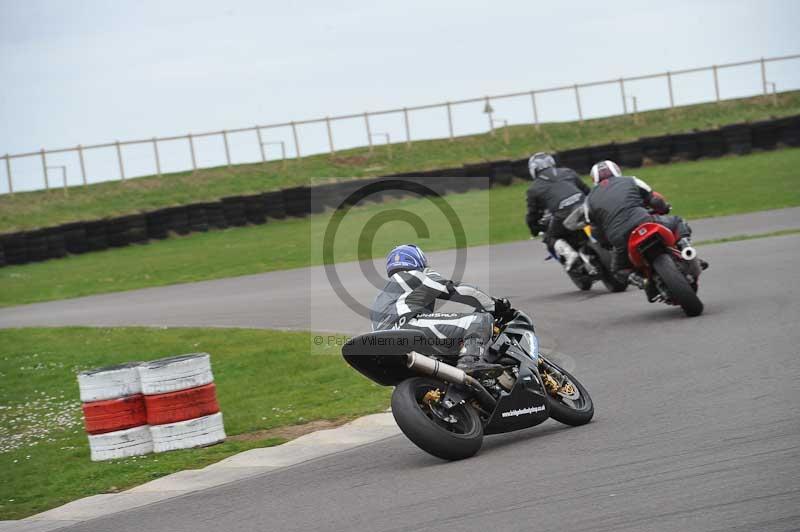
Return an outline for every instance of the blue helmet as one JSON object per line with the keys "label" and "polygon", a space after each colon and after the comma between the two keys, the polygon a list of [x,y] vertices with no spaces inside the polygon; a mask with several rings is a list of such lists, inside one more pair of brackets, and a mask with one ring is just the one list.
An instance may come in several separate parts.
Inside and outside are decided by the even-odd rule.
{"label": "blue helmet", "polygon": [[386,265],[387,276],[390,277],[395,273],[399,271],[418,270],[424,270],[427,266],[427,258],[420,248],[412,244],[406,244],[395,247],[387,256]]}

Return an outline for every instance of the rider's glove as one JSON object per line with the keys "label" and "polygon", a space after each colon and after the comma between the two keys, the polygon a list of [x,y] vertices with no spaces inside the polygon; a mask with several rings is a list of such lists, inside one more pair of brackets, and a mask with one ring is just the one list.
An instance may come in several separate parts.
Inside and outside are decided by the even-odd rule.
{"label": "rider's glove", "polygon": [[495,304],[493,314],[497,318],[502,319],[508,316],[512,309],[510,301],[506,298],[493,298]]}
{"label": "rider's glove", "polygon": [[650,206],[654,213],[660,215],[665,215],[669,213],[671,209],[671,204],[668,203],[664,197],[664,196],[659,193],[654,191],[651,196],[650,202]]}

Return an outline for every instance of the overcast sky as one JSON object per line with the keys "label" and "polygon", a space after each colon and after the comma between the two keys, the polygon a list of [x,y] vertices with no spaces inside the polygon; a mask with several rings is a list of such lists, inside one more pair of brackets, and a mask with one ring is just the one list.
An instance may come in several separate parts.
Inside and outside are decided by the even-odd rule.
{"label": "overcast sky", "polygon": [[[559,2],[443,1],[364,2],[320,0],[297,2],[241,1],[82,1],[0,0],[0,154],[204,131],[414,105],[772,56],[800,53],[800,2],[792,0]],[[761,88],[758,67],[721,73],[722,97],[751,93]],[[617,87],[586,94],[583,107],[587,117],[618,113],[621,102]],[[679,104],[713,97],[713,84],[707,74],[675,82]],[[541,115],[545,120],[569,120],[575,116],[574,94],[542,96]],[[445,115],[440,112],[412,116],[412,135],[417,138],[447,135]],[[769,65],[769,77],[781,88],[800,88],[800,61]],[[645,109],[667,105],[664,81],[630,87]],[[20,188],[41,186],[41,161],[14,160],[14,173]],[[88,155],[91,181],[118,177],[111,149],[107,154]],[[365,144],[363,121],[336,124],[335,139],[340,146]],[[487,129],[479,109],[464,109],[456,117],[457,134]],[[126,150],[131,175],[151,173],[152,148]],[[497,116],[519,123],[531,120],[530,102],[497,104]],[[304,153],[326,150],[325,127],[308,126],[301,133]],[[165,170],[185,169],[188,162],[185,146],[164,146]],[[209,139],[200,149],[201,165],[222,164],[221,143]],[[236,161],[257,158],[257,148],[251,138],[232,139]],[[398,141],[404,134],[400,117],[377,119],[372,131],[387,131]],[[70,181],[79,179],[74,155],[52,156],[51,164],[69,164]],[[270,140],[291,141],[291,131],[275,130],[264,134]],[[0,192],[6,191],[5,168],[0,170]]]}

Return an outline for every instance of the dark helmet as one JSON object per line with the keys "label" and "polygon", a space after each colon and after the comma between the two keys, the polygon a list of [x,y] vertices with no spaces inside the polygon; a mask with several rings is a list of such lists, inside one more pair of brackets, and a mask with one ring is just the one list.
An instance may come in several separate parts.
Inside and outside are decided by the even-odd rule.
{"label": "dark helmet", "polygon": [[605,160],[597,163],[593,166],[590,173],[595,185],[599,184],[603,180],[612,177],[618,177],[622,175],[620,167],[614,162],[609,160]]}
{"label": "dark helmet", "polygon": [[395,247],[387,256],[386,265],[387,276],[390,277],[399,271],[420,270],[424,270],[427,266],[427,258],[420,248],[412,244],[406,244]]}
{"label": "dark helmet", "polygon": [[530,174],[532,178],[538,177],[541,172],[549,168],[555,167],[555,161],[552,155],[544,152],[538,152],[529,158],[528,165]]}

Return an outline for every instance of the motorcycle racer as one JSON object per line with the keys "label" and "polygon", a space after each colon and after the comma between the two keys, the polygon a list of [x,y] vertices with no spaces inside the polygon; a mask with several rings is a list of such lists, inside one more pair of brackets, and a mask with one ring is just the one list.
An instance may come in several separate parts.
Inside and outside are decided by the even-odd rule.
{"label": "motorcycle racer", "polygon": [[[543,240],[552,254],[562,259],[567,270],[573,267],[579,257],[575,249],[567,242],[570,232],[563,226],[563,221],[573,210],[581,205],[590,190],[574,170],[567,168],[556,168],[553,156],[543,152],[538,152],[529,158],[529,169],[533,182],[527,192],[527,210],[526,221],[532,236],[536,236],[541,232],[545,232]],[[540,220],[546,211],[552,215],[547,227],[540,225]]]}
{"label": "motorcycle racer", "polygon": [[[492,315],[503,316],[512,309],[508,300],[492,298],[474,286],[446,279],[436,271],[428,267],[427,258],[418,246],[411,244],[396,246],[388,255],[386,261],[387,283],[377,296],[373,304],[370,317],[374,331],[397,328],[418,330],[431,340],[431,344],[444,354],[458,355],[457,367],[469,373],[488,371],[503,367],[483,361],[493,329]],[[435,313],[434,308],[437,299],[453,301],[475,307],[476,313]]]}
{"label": "motorcycle racer", "polygon": [[640,178],[623,176],[619,166],[612,161],[600,161],[591,168],[591,175],[595,186],[588,195],[584,204],[584,215],[587,222],[591,223],[593,235],[600,241],[611,245],[613,249],[611,265],[612,270],[620,281],[626,280],[640,288],[645,288],[645,282],[641,275],[633,271],[628,256],[627,244],[631,232],[642,223],[653,221],[665,226],[680,237],[677,244],[680,250],[690,245],[691,229],[681,217],[668,215],[671,205]]}

